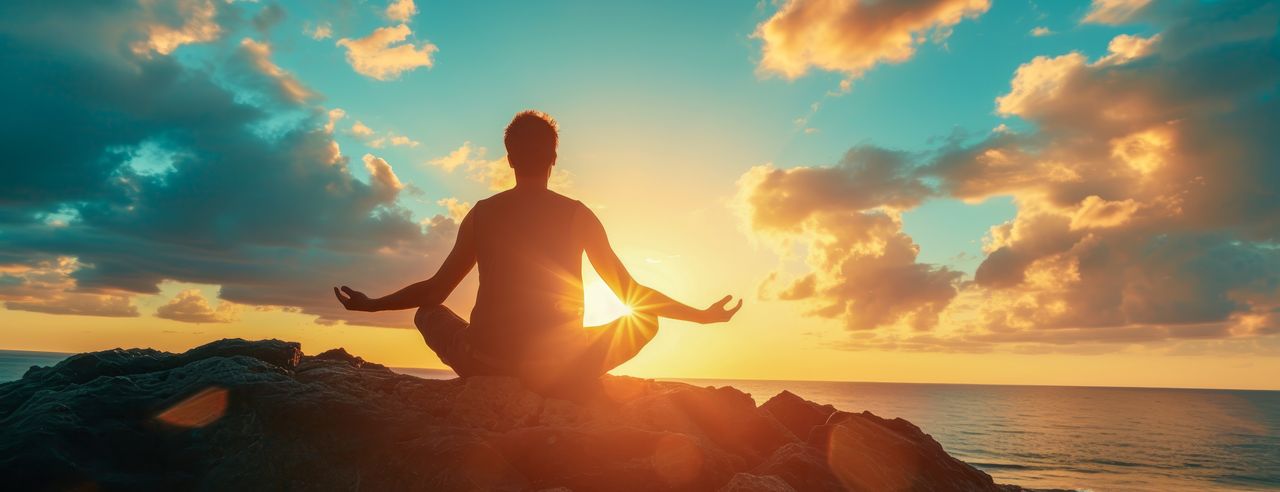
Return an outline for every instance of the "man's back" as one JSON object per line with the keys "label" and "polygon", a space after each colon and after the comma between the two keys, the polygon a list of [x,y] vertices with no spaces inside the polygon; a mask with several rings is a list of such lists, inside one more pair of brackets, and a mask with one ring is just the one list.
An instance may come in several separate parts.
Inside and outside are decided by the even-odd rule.
{"label": "man's back", "polygon": [[575,217],[586,208],[580,202],[545,189],[512,189],[476,203],[470,215],[472,222],[480,284],[468,334],[471,345],[483,354],[503,358],[523,358],[525,350],[535,345],[533,338],[582,331],[583,296],[581,274],[583,247],[581,236],[574,229]]}
{"label": "man's back", "polygon": [[[581,203],[546,189],[557,156],[558,130],[550,116],[532,110],[518,113],[504,133],[504,144],[517,186],[477,203],[459,226],[457,242],[434,276],[375,300],[347,286],[333,288],[335,296],[347,309],[367,311],[419,308],[414,321],[429,346],[460,375],[516,375],[536,387],[548,388],[595,377],[632,358],[657,333],[658,316],[700,323],[727,322],[742,304],[727,309],[729,295],[705,309],[696,309],[636,282],[613,250],[600,220]],[[582,327],[583,295],[581,272],[583,253],[606,284],[633,312],[601,326]],[[441,304],[477,264],[480,271],[480,286],[470,324]]]}

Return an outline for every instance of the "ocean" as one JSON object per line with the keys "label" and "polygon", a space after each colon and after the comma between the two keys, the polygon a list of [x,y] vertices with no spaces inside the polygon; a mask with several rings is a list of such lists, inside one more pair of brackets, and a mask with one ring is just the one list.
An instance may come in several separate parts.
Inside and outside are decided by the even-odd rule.
{"label": "ocean", "polygon": [[[932,435],[949,453],[991,474],[999,482],[1034,488],[1060,488],[1090,491],[1280,490],[1280,391],[974,385],[682,379],[697,386],[733,386],[749,393],[760,403],[784,389],[813,401],[831,404],[844,411],[870,411],[884,418],[905,418]],[[32,365],[52,365],[67,355],[0,350],[0,382],[18,379]],[[449,371],[404,368],[396,371],[431,378],[452,377]]]}

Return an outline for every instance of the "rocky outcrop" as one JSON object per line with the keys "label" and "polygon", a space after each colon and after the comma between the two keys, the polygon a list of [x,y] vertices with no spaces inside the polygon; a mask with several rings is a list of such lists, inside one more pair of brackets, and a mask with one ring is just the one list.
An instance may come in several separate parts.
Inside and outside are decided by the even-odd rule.
{"label": "rocky outcrop", "polygon": [[988,475],[946,454],[939,444],[907,421],[838,411],[784,391],[758,408],[750,396],[730,387],[713,387],[608,376],[595,396],[576,402],[544,397],[526,390],[516,379],[485,377],[430,381],[397,373],[339,350],[306,357],[295,342],[221,340],[178,355],[147,349],[115,350],[75,355],[50,368],[31,368],[21,380],[0,385],[0,475],[11,490],[125,489],[312,490],[720,490],[724,491],[927,490],[1020,490],[995,484]]}

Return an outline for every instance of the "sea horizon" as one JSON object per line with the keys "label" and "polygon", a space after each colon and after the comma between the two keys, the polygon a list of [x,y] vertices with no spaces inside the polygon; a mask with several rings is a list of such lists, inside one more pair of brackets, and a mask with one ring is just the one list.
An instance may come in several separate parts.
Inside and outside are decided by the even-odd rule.
{"label": "sea horizon", "polygon": [[[1003,383],[959,382],[901,381],[850,380],[794,379],[781,378],[773,379],[742,377],[691,377],[666,375],[662,376],[639,376],[627,374],[617,374],[623,376],[668,381],[742,381],[814,383],[900,384],[905,385],[991,386],[1054,388],[1091,388],[1108,389],[1195,390],[1230,391],[1273,392],[1280,393],[1280,388],[1199,387],[1195,386],[1137,386],[1115,385],[1061,384]],[[419,376],[435,371],[454,377],[452,369],[408,366],[386,366],[394,371]],[[0,348],[0,356],[10,353],[23,354],[40,354],[52,357],[57,356],[63,358],[78,354],[68,352],[21,350]],[[17,378],[7,378],[7,374],[0,373],[0,384]]]}

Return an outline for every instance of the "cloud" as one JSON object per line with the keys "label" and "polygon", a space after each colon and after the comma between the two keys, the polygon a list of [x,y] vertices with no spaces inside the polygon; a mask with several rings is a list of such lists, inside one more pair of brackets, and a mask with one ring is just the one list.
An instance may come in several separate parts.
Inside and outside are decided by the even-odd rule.
{"label": "cloud", "polygon": [[71,275],[80,267],[74,258],[60,257],[56,258],[32,258],[29,262],[0,265],[0,298],[8,309],[53,314],[79,315],[113,317],[136,317],[140,314],[127,293],[107,291],[103,292],[79,291]]}
{"label": "cloud", "polygon": [[[897,211],[917,206],[931,191],[915,176],[907,155],[872,147],[853,148],[836,166],[777,169],[767,165],[751,168],[738,182],[738,200],[751,230],[778,240],[784,252],[798,242],[809,251],[804,261],[807,273],[776,292],[779,299],[808,301],[815,315],[842,320],[849,330],[870,330],[900,324],[916,330],[928,330],[937,323],[938,315],[955,295],[960,274],[943,267],[917,263],[918,247],[903,231]],[[777,281],[776,273],[768,281]]]}
{"label": "cloud", "polygon": [[1135,17],[1139,12],[1150,4],[1152,0],[1093,0],[1089,11],[1081,22],[1086,23],[1111,24],[1122,24]]}
{"label": "cloud", "polygon": [[190,289],[181,292],[168,302],[156,309],[155,316],[166,319],[189,323],[228,323],[237,320],[238,309],[232,302],[220,301],[216,309],[210,305],[208,301],[198,289]]}
{"label": "cloud", "polygon": [[[740,182],[751,229],[762,236],[782,236],[808,247],[807,273],[779,291],[780,298],[816,301],[816,315],[839,317],[849,328],[876,324],[877,330],[851,336],[845,347],[920,350],[1108,351],[1131,345],[1162,347],[1207,340],[1232,341],[1274,335],[1280,328],[1280,194],[1279,142],[1272,136],[1280,131],[1280,105],[1273,96],[1280,87],[1280,59],[1275,50],[1280,7],[1273,2],[1197,3],[1143,18],[1161,28],[1152,36],[1118,35],[1105,55],[1092,59],[1080,53],[1035,57],[1015,70],[1008,91],[995,100],[997,114],[1026,123],[1024,131],[999,130],[974,141],[953,138],[931,152],[898,158],[891,172],[869,173],[857,158],[824,168],[754,169]],[[994,196],[1011,196],[1018,212],[1012,220],[992,227],[984,242],[985,256],[970,281],[950,277],[956,295],[946,297],[945,270],[916,264],[897,227],[898,212],[939,194],[973,203]],[[886,252],[903,251],[897,264],[932,273],[909,282],[929,296],[873,302],[856,285],[877,292],[917,293],[912,289],[883,289],[897,284],[858,276],[881,266],[862,251]],[[938,323],[887,326],[883,321],[907,316],[903,308],[913,308]]]}
{"label": "cloud", "polygon": [[418,11],[416,6],[413,0],[392,0],[390,4],[385,8],[384,14],[387,18],[394,21],[405,22],[409,21]]}
{"label": "cloud", "polygon": [[313,27],[308,24],[304,26],[303,33],[309,37],[317,41],[327,39],[333,35],[331,22],[326,21],[318,23]]}
{"label": "cloud", "polygon": [[[490,160],[486,158],[487,148],[473,145],[470,141],[466,141],[458,148],[446,155],[428,161],[428,164],[439,167],[447,173],[464,167],[470,179],[484,184],[492,191],[499,191],[508,189],[515,185],[515,175],[505,155],[501,158]],[[562,190],[572,186],[572,174],[557,166],[553,170],[548,183],[549,187]]]}
{"label": "cloud", "polygon": [[1049,28],[1042,26],[1037,26],[1030,31],[1030,34],[1034,37],[1043,37],[1048,36],[1054,34]]}
{"label": "cloud", "polygon": [[371,183],[375,196],[384,202],[393,202],[404,186],[386,161],[371,154],[366,154],[361,158],[371,178]]}
{"label": "cloud", "polygon": [[428,41],[416,46],[411,42],[403,42],[413,33],[405,23],[396,26],[379,28],[367,37],[355,39],[342,38],[336,44],[347,49],[346,56],[348,62],[356,72],[377,80],[389,80],[397,78],[403,73],[421,67],[431,67],[433,63],[432,55],[439,50],[437,46]]}
{"label": "cloud", "polygon": [[965,18],[977,17],[989,9],[990,0],[928,0],[909,2],[864,2],[852,0],[790,0],[769,19],[758,26],[753,36],[762,40],[762,56],[758,67],[762,72],[779,74],[788,79],[795,79],[807,73],[810,68],[843,73],[854,79],[878,64],[904,62],[914,55],[916,46],[932,36],[936,42],[947,38],[951,28]]}
{"label": "cloud", "polygon": [[864,146],[851,149],[838,164],[828,167],[800,167],[789,169],[778,169],[771,166],[758,166],[749,171],[740,183],[739,190],[745,194],[743,201],[748,207],[750,222],[759,228],[792,232],[813,214],[830,210],[859,211],[882,207],[903,210],[919,205],[931,192],[914,174],[907,161],[908,155],[875,147]]}
{"label": "cloud", "polygon": [[[9,167],[0,188],[0,270],[26,273],[60,257],[72,262],[59,267],[63,279],[29,295],[36,284],[28,274],[10,273],[3,279],[7,307],[136,316],[128,302],[137,295],[156,294],[162,282],[173,281],[219,286],[221,300],[245,306],[293,309],[317,317],[319,322],[411,327],[407,313],[373,315],[345,311],[331,299],[330,285],[346,284],[378,294],[426,277],[447,251],[457,224],[447,217],[415,218],[398,200],[402,184],[387,160],[369,156],[367,180],[356,176],[327,128],[335,114],[297,102],[284,91],[261,91],[260,97],[241,97],[264,73],[250,64],[209,64],[131,50],[141,33],[128,28],[150,21],[145,10],[122,4],[0,3],[0,35],[15,56],[0,57],[0,71],[27,75],[1,81],[0,101],[14,117],[0,120],[0,148],[11,154],[30,154],[38,148],[40,165]],[[245,49],[235,41],[217,39],[222,53]],[[138,160],[165,161],[141,173]],[[234,3],[218,16],[237,15]]]}
{"label": "cloud", "polygon": [[249,65],[267,77],[273,82],[274,90],[278,91],[284,98],[294,102],[303,102],[315,98],[315,94],[304,86],[291,74],[285,71],[271,61],[271,46],[264,42],[259,42],[245,37],[240,43],[240,54]]}
{"label": "cloud", "polygon": [[472,204],[468,202],[463,202],[453,197],[437,200],[437,204],[443,207],[447,210],[449,217],[455,222],[460,223],[470,210],[472,208]]}
{"label": "cloud", "polygon": [[392,146],[415,147],[419,146],[420,142],[413,140],[408,137],[400,135],[392,135],[389,137],[389,141]]}
{"label": "cloud", "polygon": [[465,164],[469,164],[473,162],[473,155],[477,158],[482,158],[485,152],[485,148],[475,148],[470,141],[466,141],[456,149],[444,156],[430,160],[429,164],[439,167],[447,173],[451,172]]}
{"label": "cloud", "polygon": [[[376,148],[383,148],[388,144],[399,147],[408,147],[412,148],[420,145],[421,143],[408,137],[390,131],[378,137],[377,132],[362,122],[358,120],[352,125],[350,130],[351,134],[361,139],[371,147]],[[335,120],[332,114],[330,116],[331,120],[330,124],[325,127],[329,130]],[[346,116],[344,111],[339,117]]]}
{"label": "cloud", "polygon": [[57,297],[24,301],[6,301],[5,307],[12,310],[27,311],[49,314],[112,317],[138,317],[139,313],[128,296],[91,295],[75,294],[64,294]]}
{"label": "cloud", "polygon": [[[166,56],[182,45],[213,41],[221,35],[222,29],[215,19],[217,11],[212,0],[179,0],[174,2],[164,2],[144,1],[139,3],[144,12],[141,29],[145,34],[145,38],[131,44],[131,49],[135,54],[148,56],[153,52]],[[163,19],[179,18],[182,22],[175,26]]]}
{"label": "cloud", "polygon": [[251,20],[253,27],[260,33],[264,35],[273,27],[283,20],[286,15],[285,11],[277,4],[273,3],[263,7]]}
{"label": "cloud", "polygon": [[[1275,326],[1280,254],[1274,243],[1280,235],[1280,201],[1269,190],[1280,185],[1280,173],[1271,166],[1280,150],[1268,135],[1280,129],[1275,103],[1261,96],[1275,91],[1280,80],[1274,49],[1279,7],[1257,2],[1245,8],[1206,4],[1172,21],[1160,35],[1144,38],[1121,34],[1111,42],[1108,54],[1092,62],[1079,53],[1037,58],[1017,69],[1009,93],[996,100],[999,113],[1031,122],[1036,130],[1029,135],[1000,135],[968,147],[951,149],[935,165],[944,185],[955,197],[972,198],[1011,193],[1020,207],[1014,221],[993,228],[975,282],[989,301],[981,308],[985,342],[1075,343],[1081,340],[1125,343],[1199,337],[1230,337],[1259,333],[1258,326]],[[1217,18],[1216,32],[1205,32],[1196,19]],[[1260,22],[1272,24],[1269,31],[1238,28]]]}
{"label": "cloud", "polygon": [[351,133],[356,136],[361,137],[369,137],[373,136],[376,132],[362,122],[358,120],[354,122],[351,128]]}
{"label": "cloud", "polygon": [[323,127],[325,132],[332,134],[338,121],[346,117],[346,112],[340,108],[335,108],[328,111],[327,113],[328,120]]}

